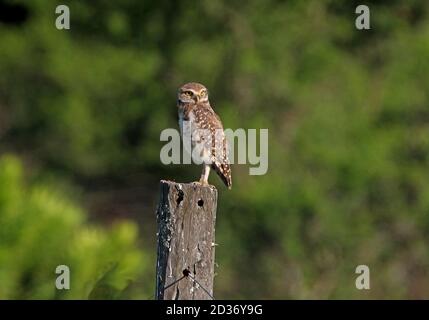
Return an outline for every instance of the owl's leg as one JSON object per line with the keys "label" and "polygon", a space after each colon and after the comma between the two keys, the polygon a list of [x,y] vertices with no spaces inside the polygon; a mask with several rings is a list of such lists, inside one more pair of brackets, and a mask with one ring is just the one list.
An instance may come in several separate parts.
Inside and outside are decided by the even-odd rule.
{"label": "owl's leg", "polygon": [[204,165],[200,180],[199,182],[203,185],[207,185],[208,183],[208,179],[210,171],[210,165],[206,164],[204,164]]}

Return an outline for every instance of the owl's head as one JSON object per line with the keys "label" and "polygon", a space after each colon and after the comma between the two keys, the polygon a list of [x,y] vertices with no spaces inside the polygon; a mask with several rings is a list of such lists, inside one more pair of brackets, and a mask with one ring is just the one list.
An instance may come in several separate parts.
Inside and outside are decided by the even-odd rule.
{"label": "owl's head", "polygon": [[192,82],[184,85],[179,89],[178,94],[178,102],[185,103],[193,103],[204,102],[208,101],[208,92],[205,86],[199,83]]}

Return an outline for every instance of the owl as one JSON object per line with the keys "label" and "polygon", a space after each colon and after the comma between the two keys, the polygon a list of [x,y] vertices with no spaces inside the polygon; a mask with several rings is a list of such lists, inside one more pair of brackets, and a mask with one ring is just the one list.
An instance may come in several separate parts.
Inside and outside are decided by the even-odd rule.
{"label": "owl", "polygon": [[230,189],[232,185],[231,170],[228,158],[228,147],[221,120],[211,107],[208,97],[208,92],[204,85],[192,82],[184,85],[179,89],[177,101],[179,124],[182,141],[186,139],[190,139],[191,143],[193,159],[198,158],[199,162],[203,164],[203,169],[199,183],[204,185],[208,184],[208,179],[211,168],[214,169],[226,186]]}

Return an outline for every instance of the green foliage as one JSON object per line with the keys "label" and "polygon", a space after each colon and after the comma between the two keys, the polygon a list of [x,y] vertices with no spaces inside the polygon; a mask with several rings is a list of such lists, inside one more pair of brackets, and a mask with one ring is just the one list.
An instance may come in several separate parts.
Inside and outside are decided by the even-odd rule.
{"label": "green foliage", "polygon": [[[55,191],[39,185],[26,186],[23,181],[21,165],[17,159],[10,156],[0,158],[0,299],[48,299],[119,298],[128,296],[123,291],[144,271],[145,265],[142,255],[136,245],[137,230],[135,224],[128,222],[117,224],[110,231],[88,224],[85,220],[84,212]],[[67,265],[70,269],[70,290],[56,290],[55,283],[56,276],[55,271],[58,265]]]}
{"label": "green foliage", "polygon": [[[266,176],[249,176],[247,166],[233,165],[233,190],[227,192],[214,175],[209,179],[220,189],[217,232],[217,271],[215,295],[220,298],[427,298],[429,293],[429,215],[429,1],[371,1],[371,31],[355,30],[355,1],[326,0],[296,1],[257,0],[247,1],[82,1],[70,2],[71,30],[61,31],[54,29],[54,9],[58,1],[16,1],[29,9],[28,19],[17,25],[0,24],[0,151],[13,152],[30,165],[25,169],[41,178],[49,176],[84,193],[83,200],[97,206],[91,195],[105,190],[111,199],[96,212],[107,209],[140,219],[141,234],[129,223],[107,232],[86,224],[83,213],[50,189],[37,184],[23,189],[19,167],[15,160],[3,160],[0,187],[0,284],[0,297],[5,297],[116,298],[125,286],[126,297],[150,296],[148,286],[127,286],[128,277],[139,274],[139,280],[153,281],[154,258],[156,183],[161,177],[185,182],[198,177],[198,168],[160,164],[160,130],[176,126],[175,94],[178,87],[186,81],[200,81],[208,86],[212,103],[227,128],[269,128],[269,170]],[[55,297],[52,282],[54,266],[69,263],[77,280],[75,289]],[[354,285],[356,265],[367,264],[371,271],[371,291],[357,291]],[[145,240],[142,249],[149,260],[142,261],[133,244],[137,235]],[[127,193],[124,207],[116,199]],[[64,191],[70,198],[75,196],[72,191]]]}

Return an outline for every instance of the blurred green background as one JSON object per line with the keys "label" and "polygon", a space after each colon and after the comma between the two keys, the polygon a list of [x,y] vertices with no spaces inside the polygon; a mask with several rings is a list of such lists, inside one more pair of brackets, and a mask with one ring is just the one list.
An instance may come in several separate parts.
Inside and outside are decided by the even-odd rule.
{"label": "blurred green background", "polygon": [[[249,176],[247,165],[233,165],[233,189],[228,192],[215,174],[209,179],[221,193],[218,207],[215,294],[217,299],[388,298],[429,298],[429,1],[365,1],[371,11],[371,30],[359,31],[355,29],[355,8],[361,1],[318,0],[308,1],[130,1],[0,1],[0,299],[97,299],[147,299],[153,297],[155,284],[156,228],[155,210],[160,178],[186,182],[199,178],[199,166],[162,165],[158,154],[164,143],[158,140],[163,128],[177,128],[176,89],[186,81],[203,82],[210,90],[212,104],[227,128],[269,128],[269,170],[265,176]],[[67,264],[71,270],[71,291],[55,291],[56,265]],[[70,6],[71,30],[55,29],[55,7],[61,3]],[[362,263],[371,269],[371,290],[355,289],[355,268]]]}

